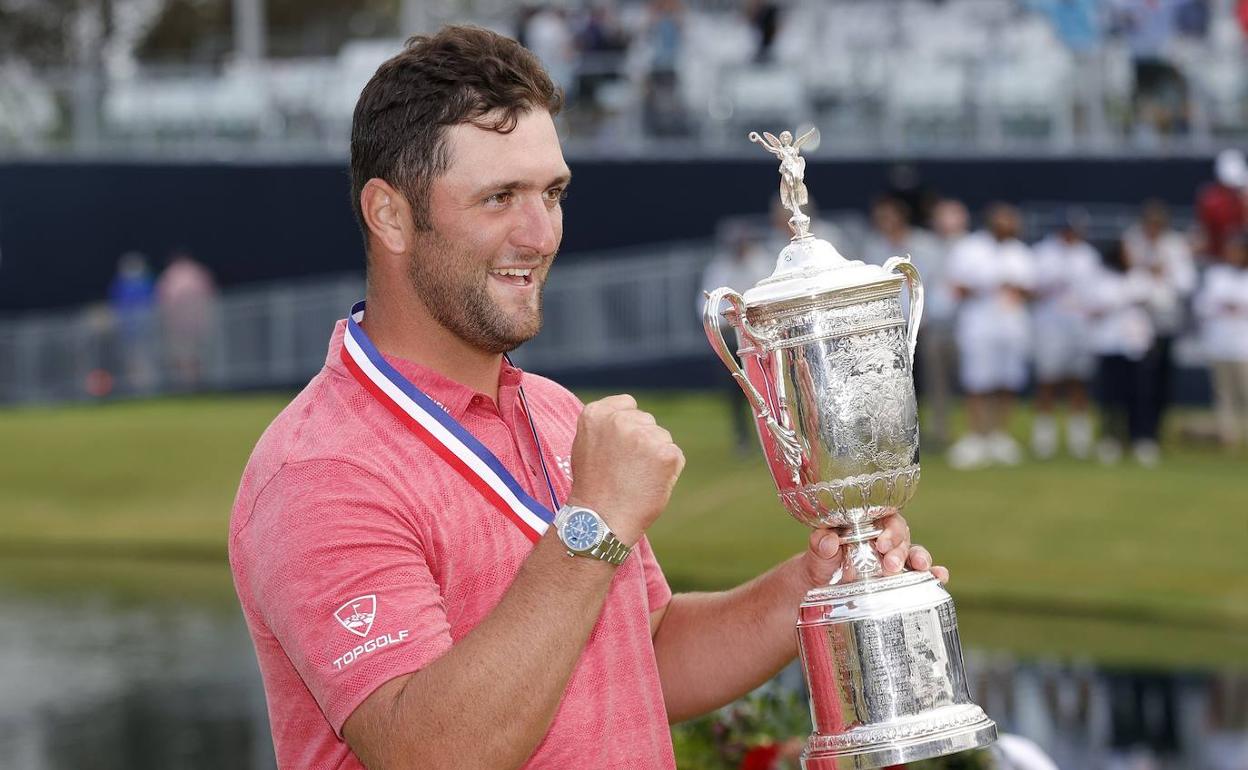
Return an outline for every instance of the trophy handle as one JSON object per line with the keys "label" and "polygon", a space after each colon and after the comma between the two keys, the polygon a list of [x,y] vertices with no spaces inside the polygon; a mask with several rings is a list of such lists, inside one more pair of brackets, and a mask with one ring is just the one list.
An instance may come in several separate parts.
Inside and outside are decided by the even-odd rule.
{"label": "trophy handle", "polygon": [[703,316],[704,328],[711,346],[742,389],[756,416],[763,421],[779,450],[782,460],[789,470],[793,483],[797,482],[802,462],[802,446],[794,431],[782,424],[772,412],[767,401],[746,376],[723,336],[719,321],[721,303],[726,300],[736,312],[736,319],[730,321],[749,342],[761,350],[760,334],[750,326],[746,317],[744,301],[740,294],[728,287],[722,287],[708,293]]}
{"label": "trophy handle", "polygon": [[742,389],[756,414],[769,418],[770,412],[767,402],[745,375],[723,336],[719,321],[720,315],[719,308],[726,299],[736,312],[737,320],[734,324],[754,345],[759,346],[758,337],[749,326],[746,319],[744,301],[740,294],[728,287],[721,287],[707,294],[703,317],[704,329],[711,346]]}
{"label": "trophy handle", "polygon": [[891,257],[882,265],[886,271],[898,271],[905,277],[910,289],[911,296],[910,307],[910,314],[907,331],[910,360],[913,369],[918,332],[922,316],[924,297],[924,288],[919,274],[908,255]]}

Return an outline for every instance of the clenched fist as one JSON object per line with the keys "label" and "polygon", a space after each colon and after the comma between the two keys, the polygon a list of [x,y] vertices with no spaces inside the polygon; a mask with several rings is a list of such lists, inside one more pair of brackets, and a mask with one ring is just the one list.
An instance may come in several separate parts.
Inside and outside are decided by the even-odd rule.
{"label": "clenched fist", "polygon": [[629,395],[614,395],[586,405],[579,418],[571,459],[574,480],[568,503],[595,509],[622,542],[632,546],[666,507],[675,483],[685,463],[685,458],[668,431],[659,426],[652,415],[637,408],[636,401]]}

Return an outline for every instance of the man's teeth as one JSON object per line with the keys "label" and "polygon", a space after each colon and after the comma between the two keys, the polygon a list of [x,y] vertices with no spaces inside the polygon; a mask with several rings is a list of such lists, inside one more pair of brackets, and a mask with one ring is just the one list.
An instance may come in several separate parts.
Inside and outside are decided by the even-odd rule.
{"label": "man's teeth", "polygon": [[494,269],[489,272],[501,275],[508,276],[528,277],[531,273],[533,269],[510,268],[512,269]]}

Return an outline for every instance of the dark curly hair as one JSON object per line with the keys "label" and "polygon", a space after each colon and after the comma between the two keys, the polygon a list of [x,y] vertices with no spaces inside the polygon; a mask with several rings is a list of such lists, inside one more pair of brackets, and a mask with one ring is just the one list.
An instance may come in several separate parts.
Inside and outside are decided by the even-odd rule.
{"label": "dark curly hair", "polygon": [[352,206],[367,244],[368,230],[360,205],[361,190],[371,177],[383,179],[400,191],[411,205],[416,227],[429,230],[429,193],[432,181],[445,171],[449,162],[445,139],[446,127],[467,123],[506,134],[514,129],[521,114],[532,109],[545,109],[553,116],[561,109],[563,98],[535,56],[514,40],[475,26],[446,26],[434,35],[410,37],[403,51],[382,64],[364,88],[354,110],[351,137],[350,167]]}

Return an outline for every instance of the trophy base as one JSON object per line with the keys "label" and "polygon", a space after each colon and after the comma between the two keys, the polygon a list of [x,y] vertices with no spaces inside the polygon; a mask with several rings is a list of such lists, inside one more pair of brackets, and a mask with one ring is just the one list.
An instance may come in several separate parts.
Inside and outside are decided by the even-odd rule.
{"label": "trophy base", "polygon": [[921,739],[905,743],[896,743],[852,751],[812,750],[809,744],[799,760],[803,770],[865,770],[904,764],[912,762],[984,747],[993,743],[997,738],[997,728],[994,722],[985,716],[982,721],[950,733],[925,736]]}
{"label": "trophy base", "polygon": [[800,608],[797,629],[802,662],[810,692],[813,730],[800,760],[805,770],[866,770],[987,746],[996,739],[996,726],[969,697],[952,598],[929,571],[861,579],[811,590]]}

